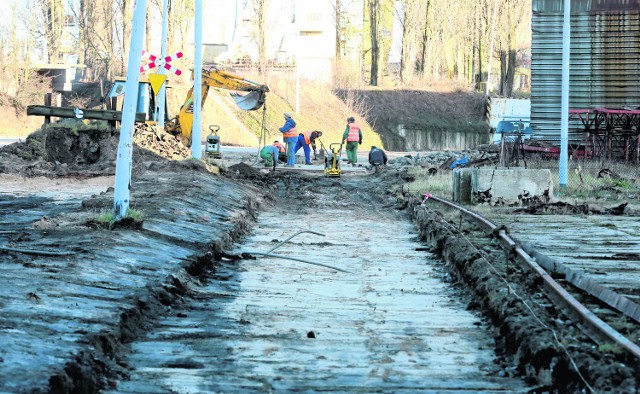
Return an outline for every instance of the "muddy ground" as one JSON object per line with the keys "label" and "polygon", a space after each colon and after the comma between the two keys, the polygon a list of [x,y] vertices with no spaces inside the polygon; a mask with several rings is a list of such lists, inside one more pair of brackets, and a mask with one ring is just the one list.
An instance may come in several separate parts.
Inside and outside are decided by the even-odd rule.
{"label": "muddy ground", "polygon": [[[208,282],[194,291],[188,302],[174,308],[171,315],[162,318],[142,337],[131,344],[131,353],[127,359],[131,378],[118,381],[112,393],[167,392],[263,393],[268,392],[448,392],[465,393],[526,392],[529,386],[510,372],[512,366],[495,364],[491,329],[475,311],[469,311],[459,289],[442,280],[447,276],[442,263],[423,250],[415,227],[403,210],[377,208],[380,202],[367,185],[377,180],[369,176],[346,176],[340,181],[328,178],[277,177],[278,191],[284,193],[274,206],[265,206],[251,234],[233,247],[235,255],[251,254],[254,258],[228,258],[217,265]],[[278,241],[302,230],[323,234],[302,233],[272,252],[279,258],[266,258],[255,253],[273,249]],[[295,198],[283,198],[288,190],[296,190]]]}
{"label": "muddy ground", "polygon": [[[23,187],[34,179],[32,193],[23,190],[21,199],[5,198],[12,191],[2,189],[3,228],[0,232],[0,262],[4,288],[15,290],[1,295],[0,306],[7,319],[2,324],[2,340],[11,344],[0,351],[0,388],[5,391],[91,392],[109,387],[129,373],[122,361],[128,350],[127,344],[139,337],[153,321],[183,302],[191,286],[205,279],[202,275],[218,263],[232,243],[250,231],[258,211],[278,198],[312,198],[299,194],[296,184],[314,182],[314,178],[292,173],[266,174],[243,163],[225,171],[192,160],[174,161],[187,155],[180,145],[149,130],[139,134],[134,155],[132,206],[145,213],[144,228],[107,230],[89,225],[98,213],[112,209],[113,189],[96,192],[85,184],[87,195],[74,195],[63,188],[79,188],[76,182],[113,176],[118,135],[105,130],[81,130],[76,133],[54,128],[32,136],[25,142],[0,148],[0,173],[3,183],[24,178]],[[406,173],[390,168],[382,174],[371,176],[370,182],[358,182],[358,187],[372,211],[392,209],[413,214],[424,239],[448,262],[456,285],[468,290],[469,309],[476,309],[495,324],[497,349],[505,365],[518,365],[517,373],[542,392],[583,392],[589,385],[601,392],[633,392],[638,386],[633,369],[613,353],[603,352],[554,311],[542,297],[532,297],[544,324],[533,318],[495,273],[479,257],[490,256],[512,276],[520,277],[519,288],[535,292],[537,284],[526,282],[526,274],[508,262],[489,233],[481,253],[461,242],[441,220],[441,214],[421,207],[419,200],[387,190],[406,181]],[[50,186],[35,176],[46,176],[59,190],[45,199],[29,196]],[[74,316],[72,301],[95,308],[95,315],[90,318]],[[35,213],[20,221],[11,221],[15,210]],[[65,194],[72,195],[78,204],[63,205]],[[569,346],[559,347],[552,334],[558,335]],[[52,256],[43,252],[72,253]],[[571,348],[571,357],[566,357],[565,348]],[[66,324],[50,326],[57,319]],[[335,182],[350,183],[348,177]]]}

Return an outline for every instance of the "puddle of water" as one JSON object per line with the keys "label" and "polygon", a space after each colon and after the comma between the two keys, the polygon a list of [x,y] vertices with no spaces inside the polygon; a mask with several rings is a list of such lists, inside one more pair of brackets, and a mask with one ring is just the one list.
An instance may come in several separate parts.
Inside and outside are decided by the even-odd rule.
{"label": "puddle of water", "polygon": [[55,179],[44,177],[24,177],[7,174],[0,174],[0,198],[5,194],[10,197],[17,196],[33,196],[44,197],[56,200],[65,201],[71,199],[79,199],[103,192],[114,185],[114,176],[109,176],[93,177],[84,179],[78,178],[55,178]]}
{"label": "puddle of water", "polygon": [[[227,264],[217,270],[216,275],[229,280],[214,280],[199,291],[194,303],[180,312],[185,318],[167,318],[144,341],[135,342],[129,363],[133,368],[130,382],[119,382],[119,391],[159,390],[180,392],[323,391],[358,392],[375,390],[390,391],[520,392],[526,390],[519,380],[497,377],[499,369],[494,363],[493,341],[477,317],[467,310],[454,291],[441,281],[435,267],[439,265],[430,255],[418,251],[413,226],[387,212],[377,212],[374,224],[366,207],[334,208],[343,202],[337,197],[326,202],[326,209],[301,212],[266,212],[261,215],[258,227],[240,248],[245,251],[265,252],[295,231],[306,229],[323,232],[325,237],[307,234],[300,235],[274,253],[336,266],[351,272],[345,273],[303,263],[272,258],[240,261],[237,265]],[[173,368],[177,361],[186,359],[198,368]]]}

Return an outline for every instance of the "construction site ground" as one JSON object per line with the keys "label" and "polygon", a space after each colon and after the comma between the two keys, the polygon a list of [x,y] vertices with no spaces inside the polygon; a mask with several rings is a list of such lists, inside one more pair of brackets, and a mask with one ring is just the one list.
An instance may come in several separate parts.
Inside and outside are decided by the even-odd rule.
{"label": "construction site ground", "polygon": [[[550,388],[554,371],[536,367],[527,373],[521,363],[536,365],[537,354],[518,352],[517,361],[507,355],[515,352],[497,338],[508,333],[498,332],[464,288],[453,282],[447,266],[425,247],[408,214],[407,201],[388,190],[407,181],[405,172],[391,168],[376,175],[360,166],[338,178],[322,177],[322,165],[314,172],[280,170],[273,173],[241,154],[225,157],[224,170],[196,160],[176,160],[189,154],[164,136],[140,135],[134,153],[130,206],[143,214],[145,219],[106,226],[98,218],[113,208],[113,178],[117,137],[99,132],[70,136],[63,130],[52,130],[32,140],[0,148],[0,358],[0,392],[161,392],[380,391],[519,392]],[[609,377],[604,387],[628,387],[632,378],[614,367],[593,363],[597,377]],[[260,256],[301,229],[324,234],[301,234],[273,253],[303,261]],[[548,353],[543,337],[537,348]]]}

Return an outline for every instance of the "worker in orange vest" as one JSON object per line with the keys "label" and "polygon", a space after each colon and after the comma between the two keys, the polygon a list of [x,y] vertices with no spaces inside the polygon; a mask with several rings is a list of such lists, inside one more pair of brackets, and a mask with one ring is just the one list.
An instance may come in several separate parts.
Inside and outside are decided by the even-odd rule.
{"label": "worker in orange vest", "polygon": [[287,161],[286,156],[286,150],[285,145],[281,143],[277,140],[275,140],[273,144],[278,150],[279,154],[278,159],[280,161],[285,162]]}
{"label": "worker in orange vest", "polygon": [[283,133],[283,139],[287,146],[287,164],[284,166],[295,167],[295,153],[294,151],[295,145],[298,139],[298,133],[296,129],[296,123],[289,112],[286,112],[283,114],[285,119],[285,124],[278,130]]}
{"label": "worker in orange vest", "polygon": [[352,166],[355,166],[357,162],[357,151],[358,145],[362,144],[362,133],[361,128],[355,121],[354,117],[349,117],[347,120],[347,125],[342,139],[342,143],[347,142],[346,148],[348,161],[348,164],[352,164]]}
{"label": "worker in orange vest", "polygon": [[294,151],[296,153],[301,148],[303,148],[305,157],[305,164],[308,165],[312,164],[310,157],[310,145],[313,149],[314,153],[314,160],[317,155],[317,150],[315,140],[323,135],[321,131],[305,131],[299,134]]}

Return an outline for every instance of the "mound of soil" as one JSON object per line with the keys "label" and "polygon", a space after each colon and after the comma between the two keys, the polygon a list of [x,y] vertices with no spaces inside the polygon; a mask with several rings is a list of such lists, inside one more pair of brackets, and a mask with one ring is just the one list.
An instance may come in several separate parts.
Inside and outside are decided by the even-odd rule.
{"label": "mound of soil", "polygon": [[[24,176],[98,176],[115,174],[115,169],[120,133],[99,127],[80,127],[60,124],[47,127],[31,134],[25,141],[12,144],[0,148],[0,173],[17,174]],[[190,150],[175,137],[148,125],[143,125],[136,128],[134,135],[133,163],[133,172],[138,172],[151,161],[178,160],[190,157]]]}
{"label": "mound of soil", "polygon": [[254,168],[247,164],[242,162],[237,164],[233,165],[228,168],[228,172],[233,174],[234,173],[240,176],[240,177],[249,179],[254,178],[260,178],[261,176],[260,172]]}

